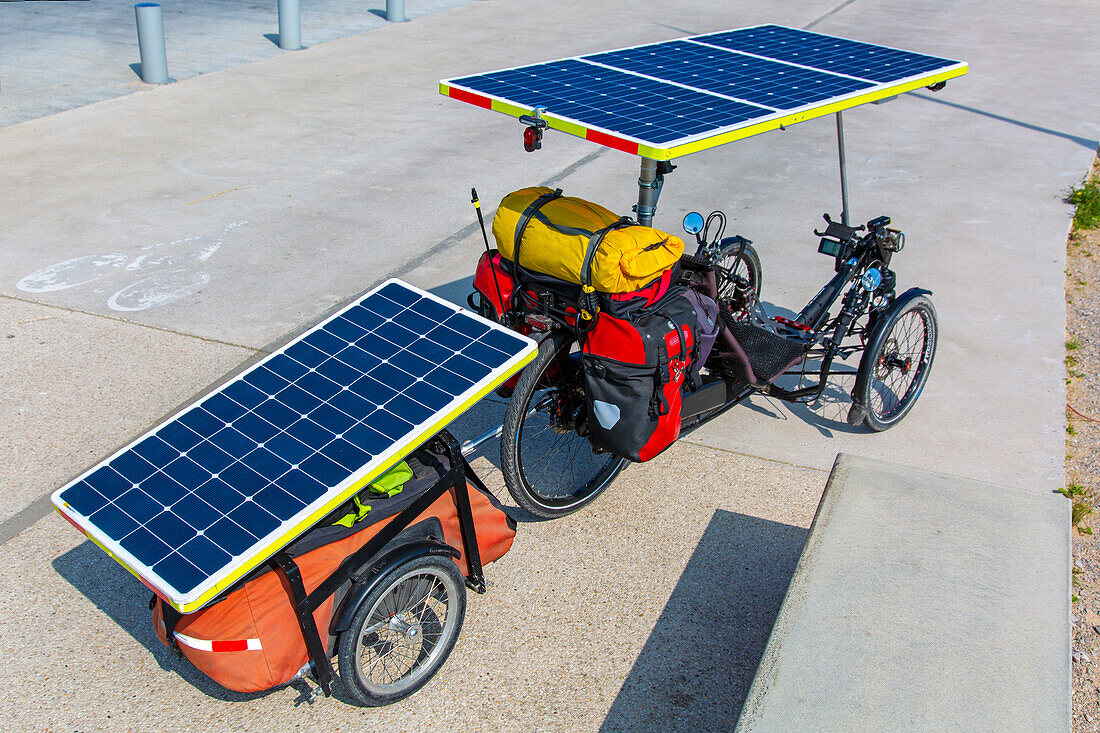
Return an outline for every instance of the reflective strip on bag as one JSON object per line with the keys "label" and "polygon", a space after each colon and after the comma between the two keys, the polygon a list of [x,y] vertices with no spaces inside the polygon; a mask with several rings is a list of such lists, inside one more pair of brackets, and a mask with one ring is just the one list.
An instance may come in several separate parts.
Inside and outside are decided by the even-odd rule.
{"label": "reflective strip on bag", "polygon": [[203,651],[214,652],[225,652],[255,650],[263,650],[259,638],[238,640],[205,640],[193,638],[175,631],[173,636],[181,643],[188,647]]}

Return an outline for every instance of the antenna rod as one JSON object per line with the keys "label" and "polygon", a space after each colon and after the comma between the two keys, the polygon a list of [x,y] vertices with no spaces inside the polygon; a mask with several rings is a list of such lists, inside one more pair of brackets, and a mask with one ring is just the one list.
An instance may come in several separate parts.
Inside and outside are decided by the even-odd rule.
{"label": "antenna rod", "polygon": [[[471,203],[474,204],[484,241],[486,253],[488,257],[488,261],[495,285],[499,303],[501,308],[504,309],[504,303],[499,283],[497,277],[496,268],[493,264],[491,251],[481,210],[479,198],[475,188],[471,188]],[[503,318],[503,312],[497,315]]]}

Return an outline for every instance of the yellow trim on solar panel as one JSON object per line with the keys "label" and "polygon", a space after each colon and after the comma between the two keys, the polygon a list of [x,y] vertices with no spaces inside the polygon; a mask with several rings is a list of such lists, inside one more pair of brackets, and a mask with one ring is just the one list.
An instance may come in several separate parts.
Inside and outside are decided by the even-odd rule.
{"label": "yellow trim on solar panel", "polygon": [[872,91],[858,96],[803,110],[784,116],[669,148],[662,148],[646,145],[639,145],[639,155],[656,160],[669,160],[780,128],[882,99],[911,91],[966,74],[969,68],[965,65],[959,68],[926,76],[901,84]]}

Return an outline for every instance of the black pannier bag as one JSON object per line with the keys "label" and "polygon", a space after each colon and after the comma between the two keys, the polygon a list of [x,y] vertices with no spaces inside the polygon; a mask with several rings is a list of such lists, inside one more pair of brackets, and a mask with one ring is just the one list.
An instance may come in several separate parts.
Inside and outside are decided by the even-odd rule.
{"label": "black pannier bag", "polygon": [[679,437],[681,422],[681,397],[683,388],[695,389],[699,382],[698,337],[698,315],[683,286],[674,286],[654,305],[617,317],[607,310],[600,311],[585,338],[582,351],[589,437],[595,447],[636,462],[647,461],[662,452]]}

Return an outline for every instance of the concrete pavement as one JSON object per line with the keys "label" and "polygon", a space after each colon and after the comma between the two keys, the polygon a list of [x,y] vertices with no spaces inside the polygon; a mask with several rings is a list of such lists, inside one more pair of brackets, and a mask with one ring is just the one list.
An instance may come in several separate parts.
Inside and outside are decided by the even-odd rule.
{"label": "concrete pavement", "polygon": [[745,705],[738,731],[908,730],[1068,731],[1071,726],[1069,649],[1070,577],[1050,570],[1069,561],[1069,504],[1054,494],[1044,495],[841,454],[838,458]]}
{"label": "concrete pavement", "polygon": [[[467,629],[440,682],[398,708],[366,712],[327,701],[320,707],[292,709],[290,691],[230,705],[184,666],[132,639],[146,633],[144,590],[53,515],[1,546],[6,593],[18,609],[0,675],[13,691],[0,705],[10,717],[31,697],[51,700],[28,726],[108,728],[140,725],[170,715],[191,725],[262,729],[275,715],[289,723],[319,715],[344,727],[387,723],[412,730],[438,722],[469,728],[664,728],[670,720],[731,720],[741,702],[834,455],[842,451],[1043,491],[1062,485],[1062,258],[1069,211],[1060,196],[1087,168],[1096,145],[1100,79],[1066,70],[1096,66],[1099,10],[1061,3],[1008,2],[993,15],[975,5],[800,1],[786,4],[685,2],[663,16],[646,4],[491,0],[0,129],[0,183],[7,211],[0,235],[0,294],[7,337],[2,375],[6,495],[0,511],[8,529],[39,520],[38,508],[18,513],[255,351],[392,273],[459,300],[481,245],[467,201],[471,184],[488,204],[514,188],[548,180],[626,213],[635,195],[636,159],[553,133],[536,156],[522,152],[517,122],[437,96],[435,82],[442,77],[761,22],[775,22],[967,60],[972,72],[944,89],[845,115],[854,217],[889,213],[910,239],[896,261],[900,285],[934,289],[942,330],[936,363],[921,402],[899,427],[881,435],[849,434],[838,402],[812,412],[756,400],[693,435],[654,464],[632,468],[599,503],[576,519],[522,527],[516,550],[489,573],[502,585],[471,604]],[[735,229],[756,241],[765,264],[765,300],[796,311],[830,273],[810,234],[822,211],[839,210],[833,123],[826,118],[684,159],[666,186],[656,223],[675,232],[686,210],[725,207]],[[737,662],[721,700],[696,696],[714,676],[679,673],[678,639],[691,634],[678,612],[707,590],[705,568],[746,560],[731,643]],[[22,664],[54,643],[52,658],[76,671],[59,675]],[[528,580],[552,571],[555,581],[530,590]],[[665,522],[657,533],[643,519],[657,511]],[[163,700],[186,700],[184,710],[163,708]],[[492,406],[471,420],[491,422]],[[576,558],[582,571],[555,559]]]}

